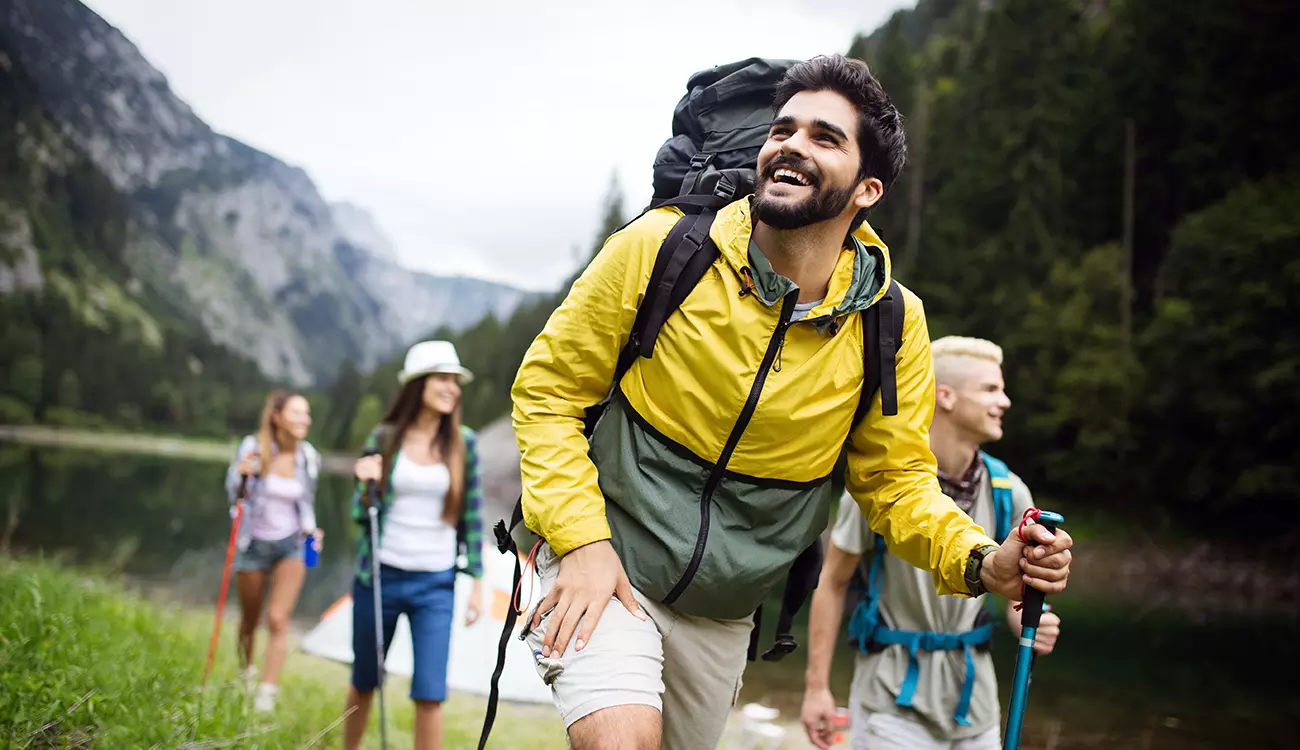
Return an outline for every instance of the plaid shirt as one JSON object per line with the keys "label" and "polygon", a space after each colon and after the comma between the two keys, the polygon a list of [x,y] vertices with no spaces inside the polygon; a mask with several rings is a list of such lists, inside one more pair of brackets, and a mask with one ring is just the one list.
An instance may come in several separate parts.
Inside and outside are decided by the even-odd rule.
{"label": "plaid shirt", "polygon": [[[458,549],[466,554],[467,566],[459,570],[479,579],[483,576],[482,557],[482,486],[476,433],[472,429],[462,426],[466,457],[465,476],[465,497],[457,527]],[[370,535],[366,527],[369,519],[368,509],[361,503],[366,484],[357,481],[352,500],[352,519],[364,529],[358,538],[355,573],[363,585],[371,585]],[[390,477],[378,515],[379,527],[378,531],[379,541],[382,546],[387,509],[391,507],[393,491]],[[365,443],[365,451],[382,452],[387,427],[382,425],[371,431]],[[400,452],[400,448],[393,456],[394,465]]]}

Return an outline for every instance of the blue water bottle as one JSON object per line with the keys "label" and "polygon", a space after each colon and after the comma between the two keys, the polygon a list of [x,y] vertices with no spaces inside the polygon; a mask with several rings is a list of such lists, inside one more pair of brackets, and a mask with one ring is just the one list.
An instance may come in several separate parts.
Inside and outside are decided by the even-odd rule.
{"label": "blue water bottle", "polygon": [[314,535],[307,535],[304,539],[304,563],[307,568],[316,568],[318,560],[318,553],[315,546],[316,539]]}

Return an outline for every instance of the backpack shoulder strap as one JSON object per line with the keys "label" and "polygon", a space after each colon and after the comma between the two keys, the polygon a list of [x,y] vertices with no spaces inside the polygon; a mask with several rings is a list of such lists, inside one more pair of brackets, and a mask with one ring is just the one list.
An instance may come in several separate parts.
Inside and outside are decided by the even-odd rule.
{"label": "backpack shoulder strap", "polygon": [[901,346],[905,307],[902,291],[893,279],[883,297],[859,315],[862,323],[864,379],[859,401],[852,424],[854,430],[865,416],[877,391],[881,391],[883,416],[895,416],[898,412],[896,385],[896,353]]}
{"label": "backpack shoulder strap", "polygon": [[1009,469],[1006,463],[981,451],[980,456],[984,462],[988,472],[991,486],[995,515],[995,534],[994,539],[1000,544],[1006,539],[1010,532],[1013,503],[1012,486]]}
{"label": "backpack shoulder strap", "polygon": [[319,452],[311,443],[303,442],[305,463],[308,476],[314,483],[318,477],[321,457]]}
{"label": "backpack shoulder strap", "polygon": [[719,251],[708,235],[716,214],[716,209],[707,208],[696,212],[687,212],[679,219],[660,246],[654,267],[626,344],[619,355],[609,393],[613,392],[638,357],[651,358],[658,335],[667,319],[684,301],[719,255]]}
{"label": "backpack shoulder strap", "polygon": [[849,624],[849,642],[865,653],[880,622],[879,601],[882,593],[885,559],[888,554],[887,543],[880,534],[872,533],[873,546],[869,568],[864,558],[860,563],[860,569],[864,570],[865,589],[861,599],[855,608]]}

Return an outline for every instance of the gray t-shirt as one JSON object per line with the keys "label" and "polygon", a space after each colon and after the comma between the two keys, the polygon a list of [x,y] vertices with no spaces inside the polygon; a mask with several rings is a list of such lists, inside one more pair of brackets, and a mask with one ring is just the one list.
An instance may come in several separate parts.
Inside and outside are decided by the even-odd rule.
{"label": "gray t-shirt", "polygon": [[821,304],[825,300],[815,300],[815,301],[803,303],[796,303],[792,313],[791,322],[797,321],[803,318],[817,306]]}
{"label": "gray t-shirt", "polygon": [[[964,651],[918,652],[919,676],[910,711],[895,704],[908,669],[908,652],[904,646],[892,645],[877,653],[859,654],[854,672],[851,700],[859,701],[868,711],[903,715],[923,723],[938,740],[952,741],[971,737],[1001,724],[993,662],[989,653],[973,650],[976,678],[968,716],[970,727],[959,726],[954,719],[966,671]],[[930,572],[919,569],[894,555],[885,556],[879,613],[883,624],[889,628],[942,632],[961,632],[971,629],[981,608],[990,606],[985,597],[973,598],[937,595]],[[832,543],[849,554],[860,555],[867,570],[872,562],[874,537],[857,505],[847,493],[841,501],[831,536]],[[971,516],[992,537],[994,522],[991,485],[986,471]],[[1024,512],[1033,505],[1031,492],[1014,472],[1011,477],[1013,501],[1011,521],[1012,534]],[[1005,601],[997,598],[994,617],[1005,622]]]}

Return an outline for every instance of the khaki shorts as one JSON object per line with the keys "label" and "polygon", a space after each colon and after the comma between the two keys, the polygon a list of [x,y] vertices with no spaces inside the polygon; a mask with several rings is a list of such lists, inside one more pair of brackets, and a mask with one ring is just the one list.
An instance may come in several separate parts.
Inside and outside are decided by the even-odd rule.
{"label": "khaki shorts", "polygon": [[[717,620],[680,614],[634,590],[634,595],[650,619],[643,621],[630,613],[617,599],[610,599],[589,641],[580,652],[574,650],[575,634],[560,659],[541,657],[540,650],[551,617],[544,617],[538,629],[527,633],[539,675],[551,687],[553,700],[567,728],[578,720],[598,710],[623,705],[649,705],[660,711],[663,718],[663,750],[697,750],[717,747],[740,690],[753,620]],[[554,583],[558,571],[557,556],[544,542],[535,557],[542,584],[532,596],[533,604],[524,627]]]}

